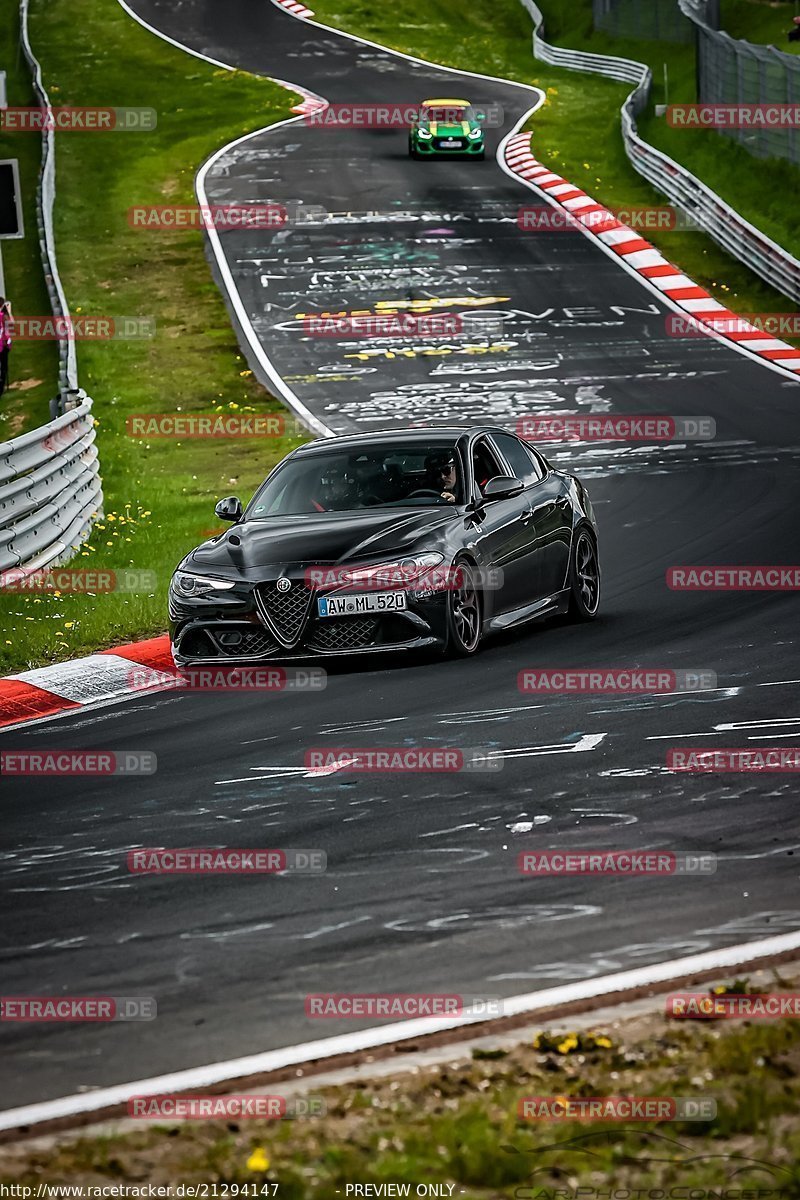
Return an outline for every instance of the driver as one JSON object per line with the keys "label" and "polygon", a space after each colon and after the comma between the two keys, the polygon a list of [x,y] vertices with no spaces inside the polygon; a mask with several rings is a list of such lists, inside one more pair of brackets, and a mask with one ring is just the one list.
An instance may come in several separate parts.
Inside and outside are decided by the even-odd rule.
{"label": "driver", "polygon": [[449,451],[442,451],[428,456],[425,461],[426,473],[430,482],[431,489],[438,492],[442,499],[450,503],[455,503],[458,486],[458,471],[454,453]]}
{"label": "driver", "polygon": [[353,482],[347,470],[337,466],[327,466],[319,480],[318,489],[319,495],[311,501],[316,511],[338,511],[347,510],[352,507],[353,495]]}

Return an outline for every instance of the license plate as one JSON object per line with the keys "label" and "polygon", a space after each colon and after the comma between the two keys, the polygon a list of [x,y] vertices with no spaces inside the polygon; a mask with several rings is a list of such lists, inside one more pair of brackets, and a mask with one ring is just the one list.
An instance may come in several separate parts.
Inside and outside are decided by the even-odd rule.
{"label": "license plate", "polygon": [[464,143],[460,140],[450,138],[452,139],[445,139],[440,142],[440,148],[462,148]]}
{"label": "license plate", "polygon": [[322,597],[317,600],[319,617],[334,617],[344,615],[355,615],[363,613],[386,612],[402,610],[406,608],[406,592],[378,592],[354,596],[338,596]]}

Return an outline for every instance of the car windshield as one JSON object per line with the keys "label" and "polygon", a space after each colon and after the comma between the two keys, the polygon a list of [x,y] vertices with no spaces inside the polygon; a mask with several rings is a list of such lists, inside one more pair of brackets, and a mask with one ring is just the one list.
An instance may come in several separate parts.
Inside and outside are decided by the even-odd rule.
{"label": "car windshield", "polygon": [[432,122],[451,124],[459,124],[469,118],[469,110],[463,106],[455,105],[427,107],[422,110],[423,119]]}
{"label": "car windshield", "polygon": [[383,507],[445,506],[462,502],[463,488],[462,473],[454,441],[371,444],[363,449],[344,449],[301,454],[282,465],[259,489],[245,512],[248,519]]}

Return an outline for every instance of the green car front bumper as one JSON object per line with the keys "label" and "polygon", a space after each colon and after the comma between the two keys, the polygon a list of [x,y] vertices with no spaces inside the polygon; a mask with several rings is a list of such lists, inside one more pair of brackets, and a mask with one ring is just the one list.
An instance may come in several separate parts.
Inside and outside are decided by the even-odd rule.
{"label": "green car front bumper", "polygon": [[429,138],[420,138],[419,133],[413,130],[409,136],[409,153],[412,157],[427,158],[465,157],[472,158],[483,158],[485,153],[485,140],[483,136],[476,140],[463,135],[453,136],[440,135]]}

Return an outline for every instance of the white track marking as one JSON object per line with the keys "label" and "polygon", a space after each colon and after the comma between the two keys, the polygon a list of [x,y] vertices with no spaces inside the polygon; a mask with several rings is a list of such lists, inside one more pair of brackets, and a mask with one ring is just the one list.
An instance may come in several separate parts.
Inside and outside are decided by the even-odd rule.
{"label": "white track marking", "polygon": [[583,734],[575,744],[555,744],[540,746],[518,747],[499,750],[498,754],[503,758],[522,757],[571,753],[577,753],[594,750],[603,740],[607,736],[606,732],[598,734]]}
{"label": "white track marking", "polygon": [[[0,1112],[0,1131],[33,1126],[49,1121],[98,1113],[112,1106],[124,1104],[134,1096],[197,1091],[232,1080],[243,1079],[306,1063],[408,1041],[447,1029],[466,1028],[476,1023],[490,1023],[483,1014],[440,1018],[421,1018],[358,1031],[149,1078]],[[800,930],[760,940],[706,952],[588,980],[510,997],[503,1001],[503,1016],[514,1016],[553,1008],[610,994],[648,987],[710,971],[723,972],[758,959],[767,959],[800,949]]]}

